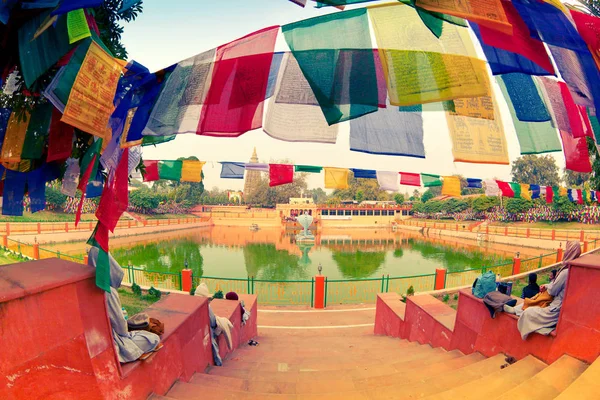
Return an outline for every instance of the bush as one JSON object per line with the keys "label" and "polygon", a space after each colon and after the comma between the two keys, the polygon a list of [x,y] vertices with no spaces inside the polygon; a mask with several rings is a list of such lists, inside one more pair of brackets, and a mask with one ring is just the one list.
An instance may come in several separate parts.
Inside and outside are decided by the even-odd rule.
{"label": "bush", "polygon": [[130,206],[144,213],[147,213],[155,210],[159,207],[160,203],[165,200],[165,196],[161,194],[158,194],[151,190],[147,188],[137,189],[129,193],[129,202]]}
{"label": "bush", "polygon": [[451,198],[443,203],[442,208],[442,210],[448,213],[459,213],[469,208],[469,205],[467,201],[459,199]]}
{"label": "bush", "polygon": [[223,291],[221,290],[220,290],[216,292],[215,293],[213,296],[214,299],[223,299],[224,297]]}
{"label": "bush", "polygon": [[428,202],[431,199],[435,197],[434,193],[429,189],[426,191],[425,191],[421,197],[421,201],[424,203]]}
{"label": "bush", "polygon": [[495,196],[490,197],[486,196],[482,196],[477,198],[473,202],[472,207],[475,212],[485,212],[489,211],[500,204],[499,197]]}
{"label": "bush", "polygon": [[46,202],[48,210],[56,210],[63,211],[67,200],[67,196],[63,194],[60,190],[53,187],[46,187]]}
{"label": "bush", "polygon": [[449,294],[445,294],[442,299],[442,300],[444,303],[448,303],[448,302],[450,298]]}
{"label": "bush", "polygon": [[406,303],[407,298],[414,295],[414,287],[411,285],[407,290],[407,291],[406,295],[402,295],[401,301],[405,303]]}
{"label": "bush", "polygon": [[136,295],[139,296],[141,296],[142,291],[140,286],[135,283],[133,283],[131,287],[132,292]]}
{"label": "bush", "polygon": [[153,287],[151,287],[148,292],[148,295],[157,299],[157,300],[161,298],[162,294],[162,293],[160,290],[156,289]]}
{"label": "bush", "polygon": [[192,284],[192,287],[190,291],[190,295],[194,296],[197,288],[198,287],[194,284]]}
{"label": "bush", "polygon": [[533,207],[533,202],[531,201],[520,198],[509,198],[506,202],[505,208],[507,212],[514,214],[522,213],[526,212]]}

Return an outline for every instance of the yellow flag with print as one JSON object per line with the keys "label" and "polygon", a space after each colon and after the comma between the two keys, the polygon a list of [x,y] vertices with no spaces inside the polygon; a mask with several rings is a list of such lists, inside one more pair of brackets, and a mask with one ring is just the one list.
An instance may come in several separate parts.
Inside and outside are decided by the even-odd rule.
{"label": "yellow flag with print", "polygon": [[185,182],[202,182],[202,169],[205,163],[205,162],[193,160],[183,160],[181,173],[181,177],[180,181]]}
{"label": "yellow flag with print", "polygon": [[324,167],[325,177],[325,189],[346,189],[349,187],[348,182],[349,170],[342,168],[338,168]]}
{"label": "yellow flag with print", "polygon": [[521,192],[520,194],[521,198],[525,199],[526,200],[532,200],[532,195],[529,184],[520,184]]}
{"label": "yellow flag with print", "polygon": [[460,178],[455,176],[444,176],[443,178],[442,195],[452,196],[457,197],[461,197],[461,191]]}
{"label": "yellow flag with print", "polygon": [[17,162],[21,161],[21,156],[30,119],[30,114],[28,113],[21,117],[18,117],[17,114],[13,112],[9,119],[5,134],[4,140],[0,154],[0,161],[5,162]]}

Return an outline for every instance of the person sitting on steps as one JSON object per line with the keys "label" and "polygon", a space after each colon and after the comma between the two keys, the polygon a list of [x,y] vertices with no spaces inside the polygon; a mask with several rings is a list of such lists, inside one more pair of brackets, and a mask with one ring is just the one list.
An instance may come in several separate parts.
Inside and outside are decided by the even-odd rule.
{"label": "person sitting on steps", "polygon": [[540,288],[538,284],[537,283],[537,274],[535,273],[530,273],[528,277],[528,285],[524,287],[522,293],[521,298],[523,299],[527,298],[531,298],[538,294],[540,292]]}

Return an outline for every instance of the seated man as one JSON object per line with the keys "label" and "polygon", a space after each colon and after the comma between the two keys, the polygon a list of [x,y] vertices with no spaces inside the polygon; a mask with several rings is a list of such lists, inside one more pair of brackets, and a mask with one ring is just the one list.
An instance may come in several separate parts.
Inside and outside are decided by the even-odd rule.
{"label": "seated man", "polygon": [[531,298],[538,294],[540,292],[540,288],[538,284],[537,283],[537,274],[535,273],[530,273],[528,277],[528,285],[524,287],[522,293],[521,298],[525,299],[526,298]]}

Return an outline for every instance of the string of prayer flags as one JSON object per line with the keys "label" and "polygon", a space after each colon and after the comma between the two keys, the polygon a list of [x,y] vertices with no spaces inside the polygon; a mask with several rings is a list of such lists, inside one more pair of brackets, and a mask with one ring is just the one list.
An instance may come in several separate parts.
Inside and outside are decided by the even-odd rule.
{"label": "string of prayer flags", "polygon": [[77,9],[86,8],[93,8],[102,6],[104,0],[61,0],[59,7],[52,11],[52,15],[59,15],[64,14]]}
{"label": "string of prayer flags", "polygon": [[229,179],[244,179],[245,163],[233,162],[221,162],[222,167],[220,175],[220,178]]}
{"label": "string of prayer flags", "polygon": [[250,171],[269,172],[269,164],[265,163],[246,163],[244,168],[248,171]]}
{"label": "string of prayer flags", "polygon": [[183,160],[182,164],[181,175],[180,181],[185,182],[202,182],[202,170],[205,163],[201,161],[195,160]]}
{"label": "string of prayer flags", "polygon": [[421,173],[421,178],[423,182],[423,186],[426,187],[431,187],[442,186],[442,182],[439,175],[433,175],[429,174]]}
{"label": "string of prayer flags", "polygon": [[377,179],[377,171],[373,170],[363,169],[352,168],[351,171],[353,172],[354,178],[371,179]]}
{"label": "string of prayer flags", "polygon": [[143,181],[146,182],[150,182],[155,181],[160,179],[159,171],[158,167],[159,161],[153,160],[145,160],[143,161],[144,165],[145,173],[143,177]]}
{"label": "string of prayer flags", "polygon": [[600,39],[598,36],[598,32],[600,32],[600,18],[576,10],[570,9],[569,11],[573,20],[575,23],[578,32],[586,43],[598,67],[600,67]]}
{"label": "string of prayer flags", "polygon": [[583,204],[584,202],[583,196],[582,195],[582,191],[581,189],[577,189],[576,191],[577,199],[577,203],[579,204]]}
{"label": "string of prayer flags", "polygon": [[513,198],[521,198],[521,186],[519,183],[511,182],[509,184],[514,194]]}
{"label": "string of prayer flags", "polygon": [[269,100],[263,128],[264,132],[273,138],[285,141],[297,142],[335,143],[339,129],[337,124],[329,125],[322,111],[310,85],[299,66],[297,61],[291,53],[286,53],[283,62],[283,66],[276,87],[274,97]]}
{"label": "string of prayer flags", "polygon": [[520,197],[526,200],[532,200],[532,193],[529,184],[520,184]]}
{"label": "string of prayer flags", "polygon": [[8,123],[5,133],[1,151],[0,154],[0,162],[17,162],[21,161],[21,155],[26,135],[29,122],[31,119],[30,114],[26,112],[20,117],[15,113],[13,112],[10,117]]}
{"label": "string of prayer flags", "polygon": [[325,176],[324,180],[326,189],[339,189],[341,190],[349,188],[348,179],[350,170],[343,168],[324,167]]}
{"label": "string of prayer flags", "polygon": [[376,176],[380,189],[387,191],[398,192],[400,188],[399,185],[399,177],[397,172],[393,171],[377,171]]}
{"label": "string of prayer flags", "polygon": [[466,19],[484,26],[488,26],[492,29],[508,33],[512,32],[512,27],[507,17],[502,4],[501,0],[460,2],[458,0],[441,2],[433,0],[415,0],[415,5],[430,11],[442,13]]}
{"label": "string of prayer flags", "polygon": [[462,196],[461,195],[461,184],[459,176],[444,176],[443,178],[442,195],[458,197]]}
{"label": "string of prayer flags", "polygon": [[67,27],[67,22],[65,17],[59,17],[55,24],[50,25],[46,30],[34,39],[35,33],[50,13],[44,12],[26,21],[18,31],[20,71],[27,87],[30,88],[36,80],[50,68],[58,62],[61,57],[71,50],[72,46],[69,42]]}
{"label": "string of prayer flags", "polygon": [[567,189],[561,186],[559,186],[559,195],[563,197],[568,195],[566,194],[568,193]]}
{"label": "string of prayer flags", "polygon": [[73,142],[74,128],[71,126],[60,121],[62,114],[55,108],[53,108],[49,130],[48,147],[48,151],[46,161],[49,162],[60,160],[66,160],[71,155]]}
{"label": "string of prayer flags", "polygon": [[560,130],[560,134],[563,146],[563,153],[564,151],[566,169],[576,172],[586,173],[590,173],[592,169],[589,158],[589,152],[586,139],[585,137],[574,138],[570,133]]}
{"label": "string of prayer flags", "polygon": [[467,188],[471,189],[478,188],[482,188],[482,181],[481,179],[473,178],[467,178]]}
{"label": "string of prayer flags", "polygon": [[412,173],[400,172],[400,183],[401,185],[414,186],[421,186],[421,179],[420,174]]}
{"label": "string of prayer flags", "polygon": [[183,162],[179,160],[173,161],[159,161],[158,166],[159,175],[160,179],[164,179],[177,181],[181,181],[182,174]]}
{"label": "string of prayer flags", "polygon": [[253,33],[217,48],[210,86],[206,96],[206,101],[201,111],[197,132],[202,135],[234,137],[262,126],[263,109],[276,39],[280,26],[272,26]]}
{"label": "string of prayer flags", "polygon": [[30,209],[32,213],[44,210],[46,207],[46,198],[45,194],[46,186],[46,170],[45,165],[26,174],[28,195],[30,200]]}
{"label": "string of prayer flags", "polygon": [[79,9],[71,11],[67,14],[67,27],[69,40],[69,44],[72,44],[78,41],[91,36],[91,32],[88,24],[84,9]]}
{"label": "string of prayer flags", "polygon": [[537,154],[562,150],[555,127],[552,121],[538,122],[523,122],[518,119],[512,100],[505,84],[504,76],[498,76],[497,81],[509,108],[521,150],[521,154]]}
{"label": "string of prayer flags", "polygon": [[323,169],[324,168],[320,166],[304,165],[295,165],[295,172],[314,173],[320,173]]}
{"label": "string of prayer flags", "polygon": [[520,73],[502,74],[502,80],[506,87],[507,92],[515,109],[515,114],[520,121],[527,122],[539,122],[550,121],[551,117],[531,76]]}
{"label": "string of prayer flags", "polygon": [[123,212],[127,209],[129,200],[128,191],[128,169],[129,149],[124,149],[121,156],[118,166],[112,177],[106,184],[98,207],[95,214],[98,219],[109,231],[113,232]]}
{"label": "string of prayer flags", "polygon": [[44,103],[37,106],[31,113],[25,137],[21,154],[21,159],[37,160],[42,158],[48,136],[53,106],[49,103]]}
{"label": "string of prayer flags", "polygon": [[334,13],[296,22],[282,26],[282,32],[287,43],[311,87],[329,125],[359,117],[377,110],[379,105],[379,94],[377,88],[377,74],[369,28],[367,9],[361,8],[348,11]]}
{"label": "string of prayer flags", "polygon": [[[415,10],[401,3],[394,3],[369,7],[369,13],[388,87],[388,93],[391,104],[401,106],[437,102],[459,98],[489,96],[489,83],[485,61],[478,59],[467,28],[446,24],[439,39],[424,25]],[[399,34],[398,27],[402,27],[404,33]],[[444,82],[443,86],[437,83]]]}
{"label": "string of prayer flags", "polygon": [[539,185],[535,184],[528,185],[531,192],[531,199],[535,199],[540,198],[541,193],[541,189]]}
{"label": "string of prayer flags", "polygon": [[269,186],[272,187],[286,184],[293,183],[294,169],[294,165],[284,164],[269,164]]}
{"label": "string of prayer flags", "polygon": [[25,174],[20,172],[14,171],[7,169],[5,176],[3,196],[2,207],[2,214],[12,216],[22,216],[24,207],[23,203],[26,181]]}
{"label": "string of prayer flags", "polygon": [[423,138],[423,119],[421,111],[413,107],[414,111],[403,111],[402,106],[399,112],[395,107],[383,108],[376,112],[350,121],[350,150],[372,154],[377,154],[425,158],[425,152]]}
{"label": "string of prayer flags", "polygon": [[507,182],[496,180],[496,182],[500,191],[502,196],[511,198],[515,197],[515,194],[510,184]]}
{"label": "string of prayer flags", "polygon": [[546,186],[545,189],[546,199],[546,203],[549,204],[553,203],[554,193],[555,192],[554,188],[550,186]]}

